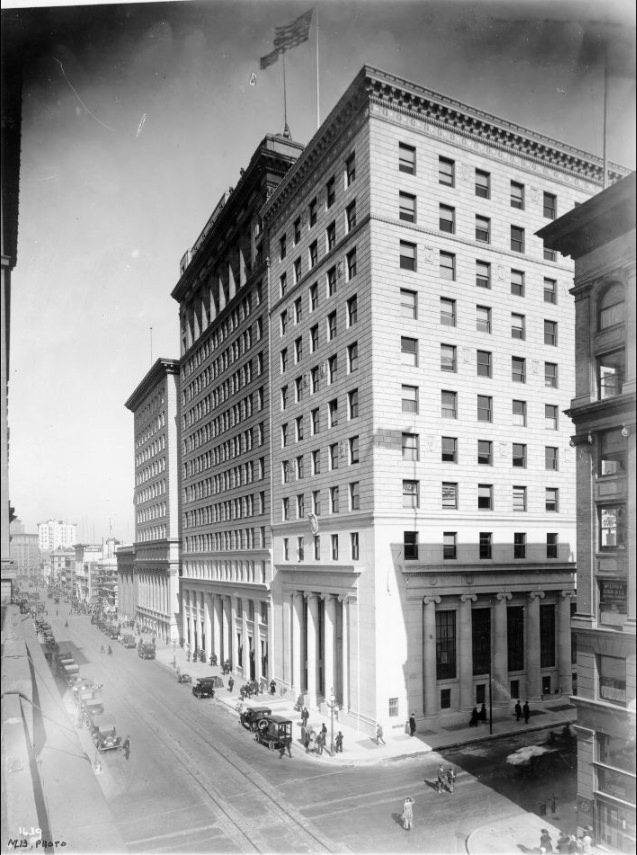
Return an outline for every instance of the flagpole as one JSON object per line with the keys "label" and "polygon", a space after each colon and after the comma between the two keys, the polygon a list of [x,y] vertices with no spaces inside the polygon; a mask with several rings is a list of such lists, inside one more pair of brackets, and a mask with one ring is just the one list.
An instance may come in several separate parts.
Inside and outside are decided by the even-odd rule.
{"label": "flagpole", "polygon": [[287,121],[287,110],[286,87],[285,58],[285,51],[282,51],[283,78],[284,109],[284,137],[289,131]]}
{"label": "flagpole", "polygon": [[317,3],[316,10],[316,105],[317,127],[317,131],[320,126],[320,104],[319,81],[319,7]]}
{"label": "flagpole", "polygon": [[607,47],[605,47],[604,54],[604,80],[603,103],[603,178],[602,189],[607,189],[607,184],[608,165],[607,162],[607,125],[608,103],[608,62]]}

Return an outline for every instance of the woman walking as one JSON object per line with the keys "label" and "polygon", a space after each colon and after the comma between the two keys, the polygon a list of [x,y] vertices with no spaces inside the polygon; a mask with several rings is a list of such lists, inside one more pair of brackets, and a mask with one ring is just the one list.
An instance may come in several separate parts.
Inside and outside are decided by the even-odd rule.
{"label": "woman walking", "polygon": [[413,821],[413,809],[414,801],[411,797],[407,797],[404,801],[403,806],[402,818],[403,828],[406,830],[411,830]]}

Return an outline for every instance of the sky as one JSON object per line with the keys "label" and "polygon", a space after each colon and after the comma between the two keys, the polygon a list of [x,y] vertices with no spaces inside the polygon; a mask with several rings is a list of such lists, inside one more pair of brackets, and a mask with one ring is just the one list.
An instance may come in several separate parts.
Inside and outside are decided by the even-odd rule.
{"label": "sky", "polygon": [[[179,279],[179,260],[193,244],[222,194],[235,183],[265,133],[282,133],[284,123],[281,61],[261,72],[258,59],[272,50],[273,29],[314,7],[310,40],[286,53],[288,123],[294,139],[307,144],[317,128],[317,16],[318,22],[319,115],[323,121],[365,63],[599,156],[603,151],[604,52],[608,51],[607,146],[609,160],[635,169],[635,9],[633,0],[507,0],[301,0],[208,0],[185,2],[37,7],[24,83],[18,262],[12,277],[11,358],[9,381],[10,499],[27,532],[51,517],[78,525],[79,540],[95,542],[111,534],[125,543],[134,540],[134,424],[125,403],[157,358],[179,358],[178,303],[169,296]],[[30,3],[2,2],[2,17],[16,16]]]}

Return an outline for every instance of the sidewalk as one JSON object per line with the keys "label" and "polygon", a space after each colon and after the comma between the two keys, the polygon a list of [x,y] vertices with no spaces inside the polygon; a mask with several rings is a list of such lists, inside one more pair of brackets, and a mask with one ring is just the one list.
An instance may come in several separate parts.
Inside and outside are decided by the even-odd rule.
{"label": "sidewalk", "polygon": [[[534,704],[528,726],[516,721],[512,715],[505,720],[493,721],[493,733],[489,734],[489,724],[481,724],[477,728],[462,724],[436,730],[421,730],[412,738],[402,730],[385,732],[386,744],[377,745],[375,740],[365,733],[338,721],[338,715],[334,719],[334,736],[340,730],[343,734],[343,752],[329,756],[331,717],[310,709],[309,725],[319,730],[324,721],[328,729],[327,751],[319,757],[315,757],[316,761],[342,765],[374,764],[389,759],[398,759],[508,736],[518,735],[524,730],[530,732],[552,727],[558,729],[575,720],[575,708],[562,696],[540,704]],[[266,695],[262,693],[248,701],[248,705],[263,705],[271,707],[276,714],[285,715],[295,722],[295,747],[300,748],[301,723],[298,711],[294,711],[295,696]],[[221,667],[197,662],[187,662],[185,650],[178,648],[174,654],[177,667],[194,678],[222,675]],[[232,694],[226,689],[216,689],[215,701],[224,704],[235,714],[235,707],[240,699],[239,688],[245,682],[243,677],[234,675],[235,689]],[[158,643],[156,657],[158,662],[173,671],[173,648]],[[229,677],[222,677],[226,686]],[[150,640],[147,633],[143,638]]]}

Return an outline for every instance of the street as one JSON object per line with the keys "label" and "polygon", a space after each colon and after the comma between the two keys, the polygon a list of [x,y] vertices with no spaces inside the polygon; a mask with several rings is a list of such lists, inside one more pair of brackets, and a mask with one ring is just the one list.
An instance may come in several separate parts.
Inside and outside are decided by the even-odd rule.
{"label": "street", "polygon": [[[68,609],[62,606],[59,618],[50,618],[57,641],[73,645],[81,673],[103,683],[104,707],[117,718],[118,735],[131,737],[130,759],[121,751],[101,754],[103,769],[99,781],[118,828],[131,852],[317,852],[321,851],[463,853],[468,833],[486,822],[519,814],[521,809],[535,810],[537,800],[557,794],[558,814],[550,821],[561,822],[569,793],[574,792],[574,770],[567,768],[551,777],[551,793],[540,783],[512,777],[504,762],[506,755],[527,741],[540,741],[546,734],[523,735],[441,755],[433,752],[422,757],[388,760],[378,765],[330,767],[328,763],[306,755],[296,741],[290,759],[257,744],[228,707],[214,700],[194,698],[190,685],[177,683],[174,674],[156,661],[139,659],[137,652],[112,641],[112,657],[99,651],[109,641],[86,616],[68,616]],[[454,764],[458,771],[455,793],[437,793],[433,787],[439,762]],[[414,830],[405,833],[400,824],[401,803],[408,794],[414,799]],[[80,735],[90,759],[96,753],[86,729]]]}

